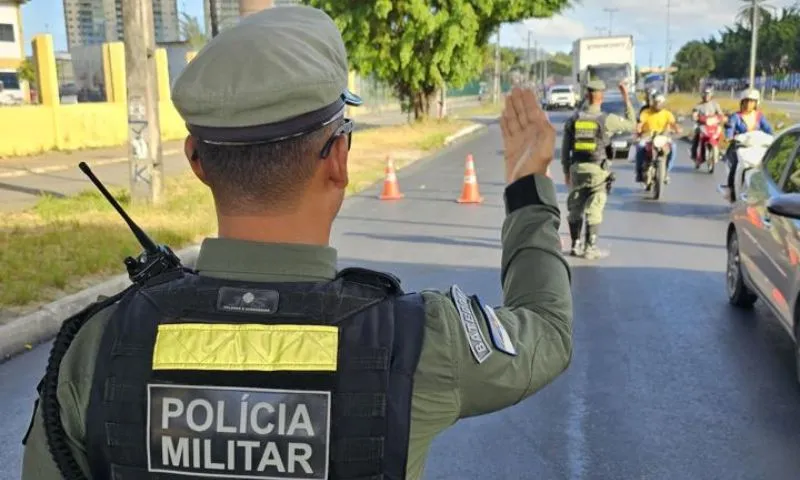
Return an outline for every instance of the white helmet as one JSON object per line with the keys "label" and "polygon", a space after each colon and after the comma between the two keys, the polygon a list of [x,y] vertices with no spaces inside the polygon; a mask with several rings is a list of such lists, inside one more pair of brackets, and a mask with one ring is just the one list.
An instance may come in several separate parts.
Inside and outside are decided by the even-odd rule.
{"label": "white helmet", "polygon": [[653,101],[654,105],[663,105],[666,101],[666,97],[662,94],[658,94],[653,97]]}
{"label": "white helmet", "polygon": [[749,100],[753,100],[756,102],[760,102],[760,92],[755,89],[747,89],[742,92],[740,97],[740,101]]}

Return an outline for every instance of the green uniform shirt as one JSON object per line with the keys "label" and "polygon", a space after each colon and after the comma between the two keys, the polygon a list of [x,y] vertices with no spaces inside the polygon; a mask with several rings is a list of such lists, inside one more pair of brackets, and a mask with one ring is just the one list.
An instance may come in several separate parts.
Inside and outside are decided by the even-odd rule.
{"label": "green uniform shirt", "polygon": [[[505,219],[502,229],[502,270],[504,306],[495,310],[517,350],[516,357],[495,349],[480,311],[473,301],[473,309],[493,353],[480,365],[472,355],[457,309],[448,292],[423,291],[427,320],[421,358],[414,379],[410,441],[407,474],[408,479],[421,479],[429,447],[436,436],[461,418],[492,412],[517,403],[547,385],[569,365],[572,354],[572,304],[568,266],[560,252],[559,224],[560,216],[553,182],[537,174],[536,182],[543,204],[526,206],[515,211]],[[327,281],[336,275],[337,254],[333,248],[302,245],[264,244],[227,239],[205,239],[196,266],[201,276],[248,281]],[[85,435],[86,412],[99,343],[107,323],[115,307],[111,306],[87,322],[69,349],[62,363],[57,394],[61,405],[62,420],[72,452],[89,479]],[[53,480],[61,478],[49,452],[39,409],[24,452],[23,480]]]}
{"label": "green uniform shirt", "polygon": [[[626,106],[626,118],[612,113],[605,116],[605,130],[608,135],[625,132],[634,132],[636,129],[637,116],[631,104]],[[561,153],[561,161],[564,174],[569,173],[572,166],[572,148],[574,140],[574,120],[576,119],[572,118],[565,123]],[[599,105],[586,105],[582,110],[589,113],[596,114],[602,113]],[[597,166],[590,163],[585,163],[580,165],[593,171],[598,170]]]}

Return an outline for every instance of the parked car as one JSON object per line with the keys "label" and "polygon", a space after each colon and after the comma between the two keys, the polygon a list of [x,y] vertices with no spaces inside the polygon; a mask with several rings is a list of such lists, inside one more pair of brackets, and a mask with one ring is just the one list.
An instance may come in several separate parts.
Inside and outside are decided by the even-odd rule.
{"label": "parked car", "polygon": [[545,109],[550,110],[560,108],[574,109],[576,105],[576,96],[572,86],[570,85],[555,85],[548,89],[545,96]]}
{"label": "parked car", "polygon": [[[635,143],[635,134],[630,132],[609,132],[611,142],[607,152],[609,158],[613,160],[618,157],[626,158]],[[608,114],[612,113],[624,117],[626,116],[625,105],[621,94],[613,92],[606,92],[601,110]],[[635,94],[632,91],[629,95],[635,113],[638,113],[642,105]]]}
{"label": "parked car", "polygon": [[781,324],[795,341],[795,354],[800,382],[800,266],[800,142],[800,123],[779,134],[764,155],[762,162],[749,177],[746,187],[740,192],[731,212],[727,235],[727,250],[728,254],[726,281],[727,294],[731,304],[737,307],[749,308],[759,299],[775,314]]}

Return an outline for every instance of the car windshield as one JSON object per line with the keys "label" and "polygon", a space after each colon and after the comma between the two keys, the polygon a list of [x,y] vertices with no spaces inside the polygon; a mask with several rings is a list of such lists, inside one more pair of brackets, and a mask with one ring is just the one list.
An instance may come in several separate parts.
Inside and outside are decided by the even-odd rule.
{"label": "car windshield", "polygon": [[551,93],[571,93],[571,91],[569,88],[563,87],[558,87],[550,89]]}
{"label": "car windshield", "polygon": [[[604,113],[613,114],[619,115],[625,117],[625,105],[621,97],[610,99],[607,98],[602,104],[601,109]],[[641,106],[640,102],[635,97],[631,97],[632,107],[633,105],[634,112],[638,112]]]}

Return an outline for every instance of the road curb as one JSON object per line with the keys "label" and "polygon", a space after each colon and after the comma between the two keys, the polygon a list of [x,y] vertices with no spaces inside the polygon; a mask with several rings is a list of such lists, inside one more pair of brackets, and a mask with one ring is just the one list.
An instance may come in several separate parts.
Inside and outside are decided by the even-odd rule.
{"label": "road curb", "polygon": [[[0,362],[12,356],[22,352],[31,346],[47,341],[57,333],[63,321],[95,301],[99,295],[110,296],[126,288],[130,283],[127,275],[119,275],[99,284],[88,288],[50,303],[31,313],[17,318],[5,325],[0,326]],[[199,250],[199,245],[194,245],[176,252],[185,266],[191,267],[195,264]]]}
{"label": "road curb", "polygon": [[477,123],[470,126],[466,127],[447,137],[444,141],[444,146],[449,146],[452,142],[486,127],[486,125]]}

